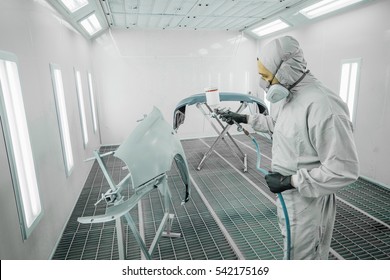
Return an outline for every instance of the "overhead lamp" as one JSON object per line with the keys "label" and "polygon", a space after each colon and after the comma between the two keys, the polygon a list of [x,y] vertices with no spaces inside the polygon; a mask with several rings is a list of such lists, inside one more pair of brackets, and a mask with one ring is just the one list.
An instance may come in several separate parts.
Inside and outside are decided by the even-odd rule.
{"label": "overhead lamp", "polygon": [[72,13],[76,12],[76,11],[85,6],[89,4],[88,0],[61,0],[61,1],[68,10]]}
{"label": "overhead lamp", "polygon": [[91,36],[101,30],[102,28],[97,18],[95,13],[94,13],[89,16],[81,21],[79,22],[88,33]]}
{"label": "overhead lamp", "polygon": [[311,19],[325,14],[345,7],[356,3],[361,1],[363,0],[324,0],[317,3],[307,7],[299,11],[302,14],[308,18]]}
{"label": "overhead lamp", "polygon": [[256,28],[251,30],[254,33],[259,36],[264,36],[271,33],[290,27],[290,25],[283,21],[279,19],[276,20],[269,23]]}

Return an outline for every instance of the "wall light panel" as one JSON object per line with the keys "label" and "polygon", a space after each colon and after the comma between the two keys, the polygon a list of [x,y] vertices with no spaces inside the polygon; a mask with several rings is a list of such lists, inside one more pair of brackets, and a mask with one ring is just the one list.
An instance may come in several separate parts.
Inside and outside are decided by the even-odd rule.
{"label": "wall light panel", "polygon": [[25,109],[19,76],[16,56],[12,54],[0,51],[0,112],[1,126],[3,127],[7,153],[19,216],[19,222],[23,239],[27,239],[39,221],[43,214],[34,162]]}

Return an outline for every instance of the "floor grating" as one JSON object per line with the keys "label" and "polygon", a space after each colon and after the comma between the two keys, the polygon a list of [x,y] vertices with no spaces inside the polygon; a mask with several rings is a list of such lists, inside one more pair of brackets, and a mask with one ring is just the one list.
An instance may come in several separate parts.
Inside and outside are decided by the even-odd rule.
{"label": "floor grating", "polygon": [[340,191],[338,194],[339,197],[363,210],[365,212],[387,224],[390,225],[390,191],[384,187],[374,184],[363,178],[359,178],[357,182]]}
{"label": "floor grating", "polygon": [[[171,209],[175,216],[172,230],[183,235],[179,238],[161,238],[152,259],[177,260],[236,259],[241,256],[246,259],[282,259],[282,240],[278,225],[274,201],[275,195],[269,191],[263,178],[255,168],[256,157],[251,140],[242,134],[234,137],[241,148],[248,156],[248,172],[242,173],[242,165],[224,144],[216,145],[215,152],[205,162],[201,170],[195,170],[201,159],[215,138],[187,140],[182,141],[193,181],[198,188],[191,187],[191,200],[183,206],[180,205],[184,188],[175,165],[168,174],[168,182],[172,197],[171,202]],[[329,259],[337,259],[336,254],[345,259],[390,259],[390,190],[372,183],[364,179],[359,179],[356,183],[352,184],[338,193],[336,222],[331,246],[336,255],[330,254]],[[66,226],[52,259],[119,259],[117,244],[115,222],[88,225],[77,223],[77,217],[104,213],[106,208],[104,202],[94,205],[100,196],[110,188],[96,162],[92,168],[72,214]],[[159,192],[153,191],[142,199],[141,207],[136,207],[129,213],[137,225],[141,214],[145,235],[145,243],[149,248],[162,217],[163,200]],[[125,177],[127,172],[123,170],[123,162],[112,156],[108,156],[105,162],[112,177],[116,183]],[[140,249],[127,225],[125,231],[127,259],[142,259]],[[271,146],[270,141],[256,135],[263,153],[262,167],[270,170]],[[118,146],[106,146],[101,148],[102,153],[115,150]],[[130,185],[125,196],[129,196],[133,193]]]}

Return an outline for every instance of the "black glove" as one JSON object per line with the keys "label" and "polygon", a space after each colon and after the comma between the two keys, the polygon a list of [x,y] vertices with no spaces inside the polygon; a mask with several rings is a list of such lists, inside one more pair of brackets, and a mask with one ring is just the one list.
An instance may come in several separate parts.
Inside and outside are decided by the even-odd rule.
{"label": "black glove", "polygon": [[235,113],[230,111],[227,111],[220,114],[220,116],[221,120],[226,122],[230,125],[234,124],[234,120],[235,121],[238,123],[247,123],[247,115]]}
{"label": "black glove", "polygon": [[291,184],[291,176],[284,176],[277,172],[271,172],[265,176],[265,179],[271,192],[276,193],[280,193],[286,190],[294,188]]}

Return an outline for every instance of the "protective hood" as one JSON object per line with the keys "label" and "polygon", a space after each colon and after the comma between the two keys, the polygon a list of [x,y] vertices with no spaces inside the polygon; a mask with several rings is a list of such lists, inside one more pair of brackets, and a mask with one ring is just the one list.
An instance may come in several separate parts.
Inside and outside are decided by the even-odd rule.
{"label": "protective hood", "polygon": [[284,86],[290,86],[294,84],[302,75],[306,70],[306,66],[307,64],[304,58],[302,49],[300,47],[298,41],[294,38],[290,36],[285,36],[273,40],[268,43],[261,49],[259,59],[264,66],[272,73],[274,74],[277,70],[279,68],[278,72],[276,73],[276,77],[280,83]]}

